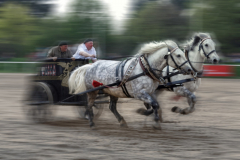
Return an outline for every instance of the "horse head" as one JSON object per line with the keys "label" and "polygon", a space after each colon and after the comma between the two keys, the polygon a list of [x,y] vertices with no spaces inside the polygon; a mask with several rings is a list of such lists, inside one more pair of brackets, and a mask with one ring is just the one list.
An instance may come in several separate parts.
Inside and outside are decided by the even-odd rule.
{"label": "horse head", "polygon": [[174,42],[170,40],[166,41],[165,42],[168,49],[168,54],[163,57],[166,59],[167,65],[168,65],[178,70],[183,72],[183,74],[190,74],[192,71],[192,69],[187,60],[184,53],[181,49],[179,49],[177,44]]}
{"label": "horse head", "polygon": [[211,61],[211,62],[215,64],[218,63],[220,58],[219,57],[216,52],[215,48],[215,44],[211,38],[209,34],[205,33],[199,33],[195,34],[193,39],[190,45],[189,43],[185,48],[185,51],[189,52],[187,51],[191,50],[198,49],[198,51],[203,59],[203,60],[207,59]]}

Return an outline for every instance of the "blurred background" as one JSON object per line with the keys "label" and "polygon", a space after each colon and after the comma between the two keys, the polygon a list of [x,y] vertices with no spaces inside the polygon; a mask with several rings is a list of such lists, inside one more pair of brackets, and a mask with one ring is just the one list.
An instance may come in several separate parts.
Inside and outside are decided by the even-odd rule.
{"label": "blurred background", "polygon": [[97,50],[98,58],[102,58],[131,55],[135,53],[136,48],[142,43],[150,41],[159,41],[169,39],[179,42],[183,42],[191,37],[193,32],[207,32],[212,34],[213,38],[217,45],[217,51],[221,58],[223,63],[235,66],[234,72],[234,77],[239,77],[240,50],[240,1],[236,0],[231,0],[227,1],[223,0],[128,0],[31,0],[0,0],[0,72],[32,72],[33,66],[37,60],[45,58],[49,49],[54,46],[58,45],[59,41],[65,40],[69,42],[69,47],[74,55],[79,44],[86,38],[93,38]]}

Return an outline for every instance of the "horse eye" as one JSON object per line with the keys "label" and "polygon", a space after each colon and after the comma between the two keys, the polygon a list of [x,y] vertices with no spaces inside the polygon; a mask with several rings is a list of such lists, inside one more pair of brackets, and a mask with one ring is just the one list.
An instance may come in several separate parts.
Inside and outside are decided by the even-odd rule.
{"label": "horse eye", "polygon": [[205,44],[206,47],[208,47],[208,44]]}
{"label": "horse eye", "polygon": [[182,55],[177,55],[178,58],[182,57],[180,56]]}

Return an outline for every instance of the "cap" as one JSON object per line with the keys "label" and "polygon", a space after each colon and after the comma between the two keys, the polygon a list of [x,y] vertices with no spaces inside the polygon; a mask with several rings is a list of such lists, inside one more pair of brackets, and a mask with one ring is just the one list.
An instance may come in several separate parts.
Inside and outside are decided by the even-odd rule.
{"label": "cap", "polygon": [[92,39],[86,39],[84,42],[84,44],[88,42],[93,41]]}
{"label": "cap", "polygon": [[59,46],[66,45],[68,45],[66,41],[61,41],[59,44]]}

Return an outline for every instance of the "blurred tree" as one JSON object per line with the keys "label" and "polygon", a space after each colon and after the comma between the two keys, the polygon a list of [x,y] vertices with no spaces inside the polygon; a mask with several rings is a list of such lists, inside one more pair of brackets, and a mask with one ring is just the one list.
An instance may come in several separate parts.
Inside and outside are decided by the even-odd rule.
{"label": "blurred tree", "polygon": [[[99,1],[95,0],[75,0],[70,8],[72,10],[65,15],[53,17],[49,17],[49,19],[43,19],[40,28],[41,28],[40,35],[39,39],[36,41],[36,45],[45,46],[49,46],[56,45],[61,40],[66,40],[72,43],[81,43],[86,38],[94,38],[99,42],[105,45],[105,37],[107,33],[109,27],[108,16],[104,13],[104,9],[102,5]],[[104,47],[101,48],[104,50]]]}
{"label": "blurred tree", "polygon": [[145,5],[146,7],[147,3],[155,1],[158,1],[156,0],[135,0],[131,2],[132,4],[132,11],[134,11],[135,12],[140,10],[144,8]]}
{"label": "blurred tree", "polygon": [[210,1],[206,0],[202,0],[201,3],[197,2],[192,4],[194,5],[193,6],[196,10],[192,21],[196,24],[192,26],[192,30],[197,30],[209,32],[213,32],[216,36],[218,40],[221,44],[221,49],[224,54],[236,52],[239,53],[240,45],[239,46],[240,36],[240,29],[239,31],[240,25],[240,2],[237,0],[231,0],[227,1],[223,0],[212,0]]}
{"label": "blurred tree", "polygon": [[143,6],[141,10],[137,11],[133,16],[128,22],[126,28],[126,32],[124,33],[125,41],[126,43],[122,46],[126,46],[125,48],[121,48],[121,53],[129,54],[133,50],[141,43],[144,43],[148,41],[157,41],[169,39],[177,40],[181,40],[185,39],[186,35],[187,35],[189,30],[188,25],[188,18],[181,15],[181,10],[177,7],[170,1],[150,1],[144,6]]}
{"label": "blurred tree", "polygon": [[190,3],[191,5],[190,1],[192,0],[171,0],[173,4],[179,8],[179,9],[183,9],[190,8]]}
{"label": "blurred tree", "polygon": [[14,53],[19,53],[15,56],[22,56],[27,49],[28,49],[29,43],[32,39],[34,37],[36,30],[37,32],[37,27],[35,26],[36,22],[34,18],[27,14],[28,13],[28,9],[27,8],[17,4],[11,3],[5,3],[0,9],[1,14],[0,19],[0,44],[2,48],[1,52]]}
{"label": "blurred tree", "polygon": [[0,0],[0,7],[4,5],[6,4],[4,3],[8,3],[11,2],[20,4],[25,6],[29,8],[29,14],[40,17],[44,17],[47,16],[47,15],[51,10],[53,6],[53,4],[51,0]]}

